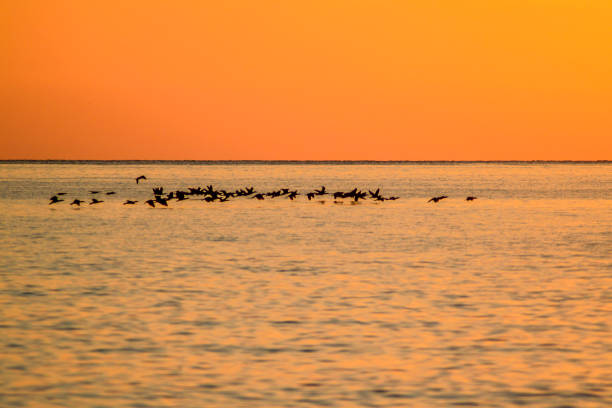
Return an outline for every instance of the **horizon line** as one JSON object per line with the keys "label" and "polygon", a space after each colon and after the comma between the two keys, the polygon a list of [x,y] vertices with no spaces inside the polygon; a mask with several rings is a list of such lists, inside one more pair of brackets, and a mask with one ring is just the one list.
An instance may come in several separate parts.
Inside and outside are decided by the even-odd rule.
{"label": "horizon line", "polygon": [[362,159],[351,159],[347,160],[337,159],[312,160],[288,159],[0,159],[0,163],[47,163],[94,162],[104,163],[106,162],[147,163],[180,162],[203,163],[245,163],[285,164],[302,163],[306,164],[329,163],[405,163],[611,163],[612,161],[608,159],[588,160],[545,160],[541,159],[523,160],[519,159],[515,160],[511,159],[499,160],[492,159],[482,160],[384,160]]}

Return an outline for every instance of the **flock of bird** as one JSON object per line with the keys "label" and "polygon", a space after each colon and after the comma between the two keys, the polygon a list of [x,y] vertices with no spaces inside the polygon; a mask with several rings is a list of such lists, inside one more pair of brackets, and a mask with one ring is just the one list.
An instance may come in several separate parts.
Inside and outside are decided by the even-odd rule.
{"label": "flock of bird", "polygon": [[[165,193],[163,187],[153,187],[153,198],[143,202],[150,207],[162,206],[167,207],[170,200],[181,201],[197,197],[202,201],[211,202],[224,202],[237,197],[246,197],[259,200],[270,198],[284,197],[294,200],[300,193],[296,190],[285,188],[264,193],[257,192],[253,187],[247,187],[233,191],[215,189],[211,184],[205,188],[199,187],[189,187],[187,191],[178,190]],[[356,203],[360,200],[371,199],[378,202],[387,201],[393,201],[400,198],[396,196],[384,197],[380,194],[380,187],[375,191],[362,191],[356,188],[347,192],[338,191],[334,192],[327,191],[325,185],[320,188],[305,194],[309,201],[327,195],[333,196],[335,203],[343,203],[337,199],[350,199],[352,203]],[[60,192],[50,197],[49,205],[65,201],[62,197],[66,192]],[[75,198],[69,205],[79,207],[86,201]],[[427,201],[436,203],[449,197],[447,196],[436,196]],[[104,203],[94,196],[88,204],[93,205]],[[122,205],[134,205],[140,201],[127,199]],[[142,175],[135,178],[136,184],[143,180],[147,180],[146,176]],[[89,194],[94,195],[102,194],[101,191],[90,190]],[[478,197],[468,196],[465,201],[473,201]],[[103,193],[108,196],[116,194],[113,190]]]}

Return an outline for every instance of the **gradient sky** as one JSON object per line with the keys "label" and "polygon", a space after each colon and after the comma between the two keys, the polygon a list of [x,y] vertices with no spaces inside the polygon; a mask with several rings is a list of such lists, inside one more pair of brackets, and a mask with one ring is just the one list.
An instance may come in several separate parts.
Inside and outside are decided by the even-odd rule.
{"label": "gradient sky", "polygon": [[482,160],[587,160],[612,159],[612,1],[608,0],[324,1],[102,1],[14,0],[0,3],[0,159],[263,159]]}

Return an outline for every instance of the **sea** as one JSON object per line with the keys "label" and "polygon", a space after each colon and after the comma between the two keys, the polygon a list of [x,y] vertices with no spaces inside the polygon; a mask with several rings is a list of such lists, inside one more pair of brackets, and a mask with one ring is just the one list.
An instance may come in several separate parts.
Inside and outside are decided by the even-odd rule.
{"label": "sea", "polygon": [[[0,166],[0,407],[517,407],[612,407],[612,162],[281,162],[113,161],[1,161]],[[144,202],[153,198],[153,187],[165,192],[209,186],[216,190],[234,191],[252,186],[258,194],[287,189],[299,192],[294,201],[284,195],[257,200],[251,195],[207,202],[197,195],[153,208]],[[359,201],[320,193],[310,200],[305,194],[324,188],[326,192],[362,190],[368,197]],[[372,200],[378,188],[380,197],[400,197],[395,200]],[[75,198],[85,201],[79,206],[70,204]],[[49,204],[53,195],[64,201]],[[89,205],[94,196],[103,203]]]}

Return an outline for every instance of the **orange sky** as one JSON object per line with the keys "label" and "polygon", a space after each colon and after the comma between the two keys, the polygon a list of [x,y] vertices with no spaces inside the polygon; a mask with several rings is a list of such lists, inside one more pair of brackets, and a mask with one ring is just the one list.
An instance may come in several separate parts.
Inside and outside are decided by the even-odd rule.
{"label": "orange sky", "polygon": [[612,0],[564,0],[298,1],[95,1],[18,1],[0,3],[0,159],[278,159],[467,160],[508,159],[581,160],[612,159]]}

